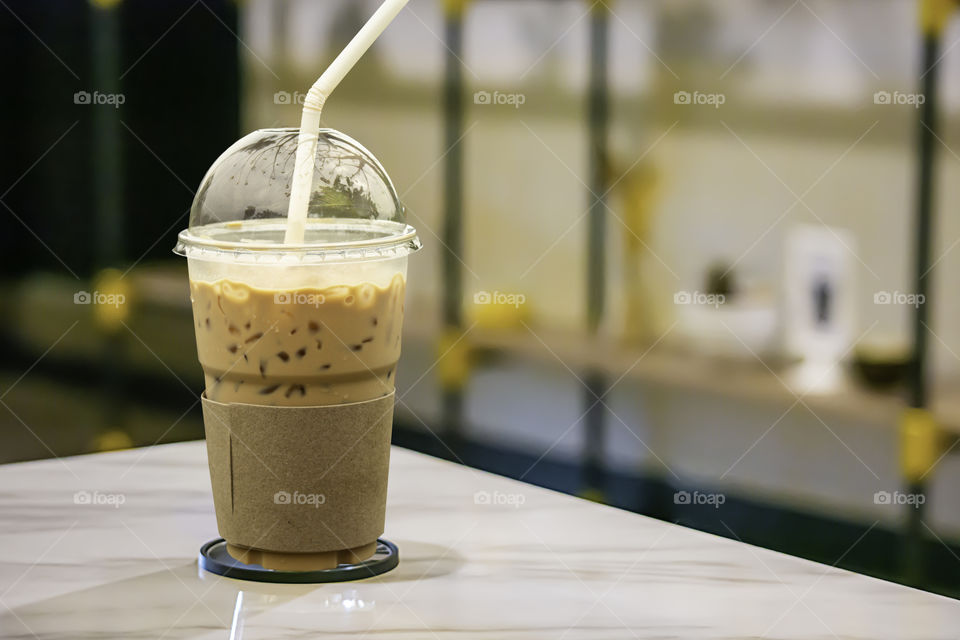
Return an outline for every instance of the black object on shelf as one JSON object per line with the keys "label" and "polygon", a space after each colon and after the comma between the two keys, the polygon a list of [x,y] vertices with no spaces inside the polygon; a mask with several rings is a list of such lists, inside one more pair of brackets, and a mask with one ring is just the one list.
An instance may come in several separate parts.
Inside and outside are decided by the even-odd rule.
{"label": "black object on shelf", "polygon": [[874,356],[868,352],[858,350],[854,354],[852,361],[853,368],[857,376],[867,388],[877,391],[889,391],[897,388],[905,382],[910,371],[912,356],[898,355],[894,354]]}

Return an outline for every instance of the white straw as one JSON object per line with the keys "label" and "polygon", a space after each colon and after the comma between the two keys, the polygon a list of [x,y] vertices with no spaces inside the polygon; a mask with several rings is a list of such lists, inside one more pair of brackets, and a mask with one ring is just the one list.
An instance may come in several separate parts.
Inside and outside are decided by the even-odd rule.
{"label": "white straw", "polygon": [[314,170],[314,162],[320,125],[321,112],[327,98],[409,0],[385,0],[382,4],[309,90],[304,100],[289,207],[285,244],[301,244],[304,240],[304,234]]}

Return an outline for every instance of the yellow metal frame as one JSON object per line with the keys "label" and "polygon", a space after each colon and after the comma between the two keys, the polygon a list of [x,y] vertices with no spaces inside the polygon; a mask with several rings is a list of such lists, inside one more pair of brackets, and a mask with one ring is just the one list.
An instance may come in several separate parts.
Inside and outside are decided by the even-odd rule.
{"label": "yellow metal frame", "polygon": [[956,0],[920,0],[920,25],[922,30],[925,35],[938,35],[943,33],[949,20],[951,13],[956,7]]}
{"label": "yellow metal frame", "polygon": [[471,346],[461,330],[457,328],[449,328],[442,333],[437,346],[437,374],[442,389],[446,391],[454,391],[464,389],[469,379],[473,360]]}
{"label": "yellow metal frame", "polygon": [[457,16],[464,13],[469,2],[469,0],[443,0],[443,6],[445,14],[449,16]]}
{"label": "yellow metal frame", "polygon": [[105,304],[92,304],[91,306],[96,326],[101,330],[107,333],[117,332],[129,317],[134,295],[133,289],[120,271],[116,269],[108,268],[100,271],[93,280],[93,292],[99,294],[112,297],[115,303]]}
{"label": "yellow metal frame", "polygon": [[927,409],[909,408],[901,416],[900,433],[901,443],[900,454],[901,473],[909,483],[918,483],[933,470],[943,453],[943,435],[932,413]]}

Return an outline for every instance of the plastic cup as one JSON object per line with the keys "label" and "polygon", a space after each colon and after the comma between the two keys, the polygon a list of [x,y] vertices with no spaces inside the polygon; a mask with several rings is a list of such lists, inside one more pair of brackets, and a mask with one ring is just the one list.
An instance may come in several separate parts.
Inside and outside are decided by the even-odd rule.
{"label": "plastic cup", "polygon": [[198,355],[205,377],[207,399],[219,402],[283,406],[317,406],[370,400],[392,392],[400,351],[407,263],[413,229],[387,221],[324,222],[308,226],[307,236],[332,240],[325,249],[292,248],[278,243],[274,248],[250,249],[283,231],[283,223],[256,221],[249,223],[228,223],[199,240],[186,232],[181,237],[187,255]]}
{"label": "plastic cup", "polygon": [[314,570],[362,560],[373,553],[378,536],[384,532],[386,491],[396,369],[400,353],[408,255],[421,247],[414,228],[403,222],[403,209],[383,168],[368,151],[344,135],[328,130],[321,132],[311,206],[302,244],[285,244],[286,210],[297,138],[297,130],[263,130],[239,140],[214,163],[197,192],[189,228],[180,234],[176,252],[187,257],[198,357],[206,379],[203,405],[208,454],[218,527],[232,556],[270,568]]}

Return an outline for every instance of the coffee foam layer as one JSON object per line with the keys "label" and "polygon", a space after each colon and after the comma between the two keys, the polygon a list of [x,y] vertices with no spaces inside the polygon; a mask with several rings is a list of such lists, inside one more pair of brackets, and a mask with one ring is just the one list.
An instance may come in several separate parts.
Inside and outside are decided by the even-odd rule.
{"label": "coffee foam layer", "polygon": [[325,289],[338,286],[354,286],[367,283],[383,288],[388,288],[398,275],[402,278],[406,277],[407,256],[401,256],[383,259],[348,262],[332,262],[328,264],[299,264],[293,258],[290,263],[257,264],[215,260],[188,259],[189,276],[191,281],[212,283],[225,280],[244,284],[250,287],[263,290],[276,291],[307,289]]}

